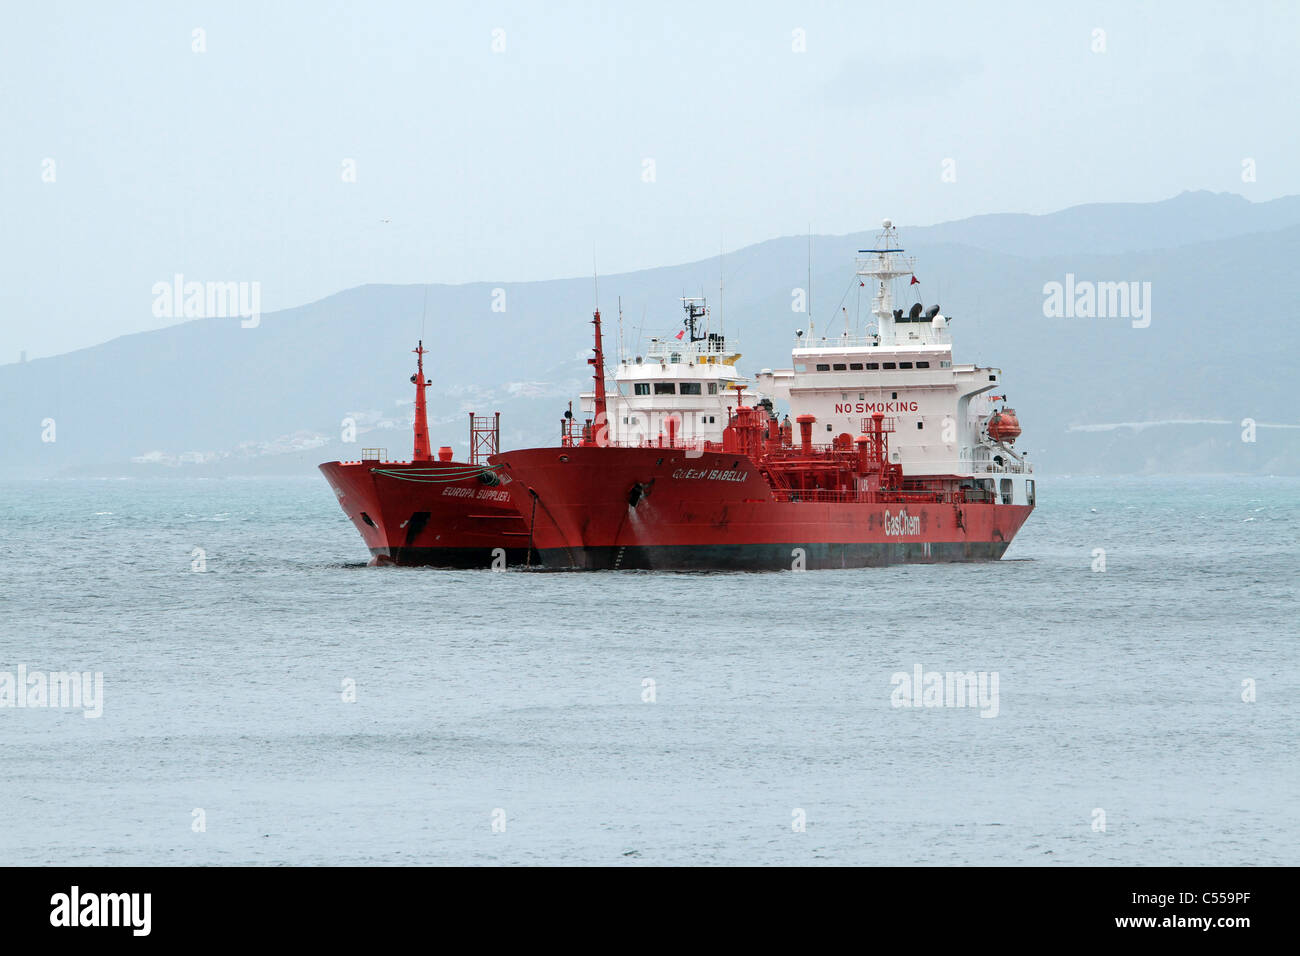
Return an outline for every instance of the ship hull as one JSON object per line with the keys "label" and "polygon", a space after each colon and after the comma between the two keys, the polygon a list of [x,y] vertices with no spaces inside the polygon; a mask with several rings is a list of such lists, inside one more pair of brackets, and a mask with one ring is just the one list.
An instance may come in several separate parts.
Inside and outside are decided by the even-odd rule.
{"label": "ship hull", "polygon": [[484,479],[485,470],[465,463],[433,461],[395,463],[366,461],[362,462],[328,462],[318,466],[370,552],[372,565],[428,566],[454,568],[491,568],[528,561],[528,529],[505,489]]}
{"label": "ship hull", "polygon": [[555,568],[683,570],[787,570],[866,567],[908,563],[991,561],[1001,558],[1033,507],[1026,505],[943,501],[941,494],[862,502],[819,500],[817,494],[806,494],[804,500],[778,500],[754,463],[742,454],[711,452],[690,456],[682,449],[577,447],[521,450],[493,457],[514,480],[508,485],[518,510],[531,517],[533,542],[546,566]]}

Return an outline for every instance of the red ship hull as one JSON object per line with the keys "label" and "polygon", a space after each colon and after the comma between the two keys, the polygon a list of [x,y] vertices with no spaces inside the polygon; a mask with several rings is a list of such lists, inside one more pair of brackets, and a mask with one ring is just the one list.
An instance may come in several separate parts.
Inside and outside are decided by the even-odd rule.
{"label": "red ship hull", "polygon": [[371,564],[472,568],[488,568],[527,561],[529,531],[503,484],[494,484],[490,470],[463,463],[438,461],[402,462],[335,462],[318,466],[335,493],[341,507],[356,528],[371,553]]}
{"label": "red ship hull", "polygon": [[749,456],[712,450],[692,457],[682,448],[561,447],[506,452],[490,459],[514,480],[507,485],[519,513],[532,518],[532,543],[547,568],[713,570],[775,570],[867,567],[903,563],[969,562],[1000,559],[1033,506],[962,501],[936,494],[899,494],[873,501],[852,501],[816,493],[804,496],[810,500],[779,500]]}

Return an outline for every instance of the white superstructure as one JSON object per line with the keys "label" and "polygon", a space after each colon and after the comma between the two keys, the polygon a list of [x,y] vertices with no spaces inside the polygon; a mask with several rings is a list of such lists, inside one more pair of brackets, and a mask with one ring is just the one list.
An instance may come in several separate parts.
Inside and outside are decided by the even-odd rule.
{"label": "white superstructure", "polygon": [[906,477],[953,476],[972,479],[974,483],[1016,503],[1033,503],[1032,470],[1023,453],[1013,450],[1014,436],[1001,440],[989,435],[989,424],[1001,410],[1003,422],[1015,422],[1013,410],[1006,408],[1001,369],[954,363],[949,321],[935,306],[927,310],[918,302],[905,311],[894,307],[893,283],[913,276],[912,260],[903,256],[892,222],[885,220],[875,248],[859,251],[856,275],[872,288],[875,331],[818,338],[799,330],[792,353],[792,369],[764,370],[757,375],[757,386],[766,394],[789,403],[790,416],[814,415],[814,442],[828,444],[838,438],[846,442],[867,431],[863,422],[879,411],[896,423],[889,443],[890,461],[900,464]]}
{"label": "white superstructure", "polygon": [[[721,442],[729,411],[738,405],[737,387],[744,388],[744,400],[750,404],[756,399],[751,382],[734,368],[740,354],[730,350],[723,335],[709,331],[709,309],[702,298],[682,298],[686,324],[679,336],[665,339],[652,338],[644,355],[620,355],[607,396],[610,441],[621,445],[666,440],[674,432],[678,441],[693,442],[704,441]],[[584,421],[594,416],[594,392],[580,395],[580,408]]]}

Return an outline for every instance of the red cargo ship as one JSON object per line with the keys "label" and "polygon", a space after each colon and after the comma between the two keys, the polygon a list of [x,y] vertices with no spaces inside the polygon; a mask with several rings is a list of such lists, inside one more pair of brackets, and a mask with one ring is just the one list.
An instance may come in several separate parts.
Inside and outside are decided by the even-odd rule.
{"label": "red cargo ship", "polygon": [[[451,448],[440,448],[437,461],[430,455],[423,355],[422,343],[416,348],[414,447],[411,461],[387,461],[384,449],[363,449],[361,461],[324,463],[319,467],[371,552],[373,564],[423,565],[470,568],[539,563],[539,556],[528,547],[528,527],[503,485],[509,480],[486,460],[499,449],[499,413],[491,419],[470,414],[469,462],[453,462]],[[733,370],[739,354],[728,351],[726,339],[708,329],[709,312],[702,299],[682,299],[686,314],[683,332],[666,342],[652,338],[647,356],[621,356],[614,377],[614,416],[600,419],[614,434],[645,435],[666,431],[670,440],[721,438],[729,386],[747,382]],[[593,427],[590,417],[580,426],[569,413],[562,426],[566,434]],[[630,379],[656,378],[656,388],[635,386]],[[581,403],[594,402],[594,396],[583,395]]]}
{"label": "red cargo ship", "polygon": [[1032,467],[1013,447],[1021,426],[999,390],[1000,370],[953,364],[947,317],[916,302],[907,314],[893,308],[892,282],[915,274],[887,220],[877,249],[859,250],[858,282],[873,282],[875,329],[845,329],[842,335],[817,339],[798,330],[790,370],[760,372],[759,386],[788,400],[800,432],[796,442],[788,420],[778,423],[769,398],[747,407],[740,392],[720,442],[616,444],[607,438],[599,318],[596,323],[596,424],[555,447],[506,452],[490,458],[511,481],[505,486],[531,527],[532,543],[548,567],[598,569],[801,569],[858,567],[908,562],[980,561],[1000,559],[1035,505]]}
{"label": "red cargo ship", "polygon": [[470,461],[455,462],[450,447],[440,447],[437,461],[432,456],[429,439],[425,390],[430,383],[423,373],[423,342],[417,348],[417,373],[410,378],[416,387],[413,455],[410,461],[387,461],[383,449],[363,449],[360,461],[323,463],[319,467],[335,493],[344,512],[357,528],[372,555],[371,564],[422,565],[465,568],[503,567],[510,563],[525,563],[528,557],[528,529],[504,486],[506,480],[486,460],[499,449],[499,413],[490,418],[470,413]]}

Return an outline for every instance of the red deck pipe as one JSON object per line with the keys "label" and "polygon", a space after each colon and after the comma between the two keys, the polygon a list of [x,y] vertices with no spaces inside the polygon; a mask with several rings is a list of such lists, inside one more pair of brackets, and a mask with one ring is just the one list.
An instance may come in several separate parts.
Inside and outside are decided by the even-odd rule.
{"label": "red deck pipe", "polygon": [[796,420],[800,428],[801,442],[801,451],[803,455],[808,456],[812,455],[812,425],[816,421],[815,416],[808,414],[798,415]]}

